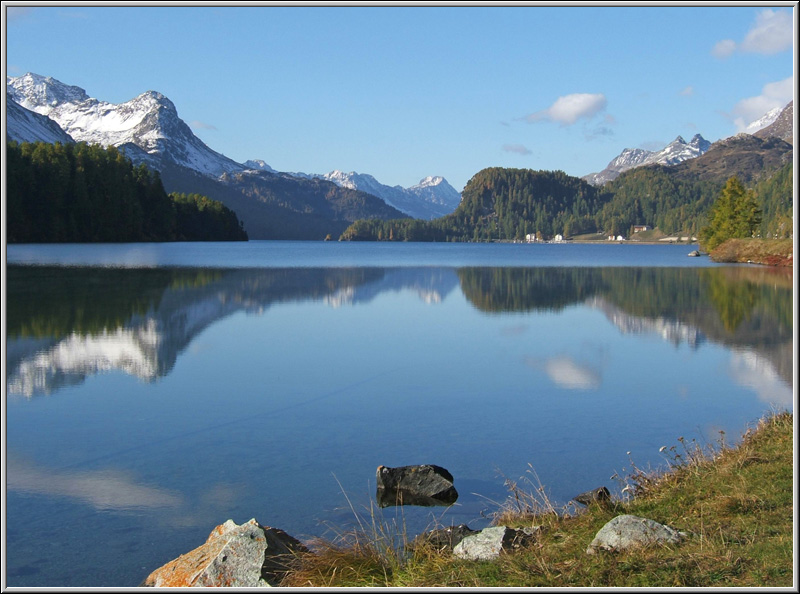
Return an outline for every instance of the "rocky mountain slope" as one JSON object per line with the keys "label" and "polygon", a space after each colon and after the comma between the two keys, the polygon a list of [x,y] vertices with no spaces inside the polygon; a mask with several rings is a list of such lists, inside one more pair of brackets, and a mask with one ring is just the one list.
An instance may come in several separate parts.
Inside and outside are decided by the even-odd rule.
{"label": "rocky mountain slope", "polygon": [[31,142],[42,141],[50,143],[73,143],[73,139],[54,121],[45,116],[21,107],[7,92],[6,123],[6,134],[8,139],[20,142]]}
{"label": "rocky mountain slope", "polygon": [[763,139],[774,137],[778,138],[787,142],[793,145],[793,101],[791,101],[769,125],[755,132],[754,136]]}

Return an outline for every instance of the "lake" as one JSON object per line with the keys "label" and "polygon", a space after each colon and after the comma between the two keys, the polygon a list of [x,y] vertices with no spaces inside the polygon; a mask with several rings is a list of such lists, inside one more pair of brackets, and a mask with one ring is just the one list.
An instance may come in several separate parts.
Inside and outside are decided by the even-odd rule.
{"label": "lake", "polygon": [[[765,413],[793,408],[792,270],[721,264],[686,256],[697,245],[416,244],[252,241],[244,243],[61,245],[9,245],[7,250],[6,461],[7,586],[137,586],[155,568],[202,544],[214,527],[230,518],[239,524],[252,518],[306,540],[316,536],[331,538],[371,515],[412,535],[430,527],[463,523],[482,528],[509,494],[504,480],[541,482],[549,499],[561,507],[577,494],[604,484],[620,498],[630,466],[664,468],[667,460],[658,449],[684,439],[712,447],[722,436],[732,444]],[[434,463],[451,471],[460,498],[451,507],[375,507],[376,467]]]}

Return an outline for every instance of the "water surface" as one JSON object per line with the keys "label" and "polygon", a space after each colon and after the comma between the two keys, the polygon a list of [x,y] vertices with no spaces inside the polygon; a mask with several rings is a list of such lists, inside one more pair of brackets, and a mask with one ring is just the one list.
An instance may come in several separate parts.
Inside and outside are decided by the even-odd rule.
{"label": "water surface", "polygon": [[452,508],[371,508],[386,521],[402,523],[413,534],[435,523],[482,527],[507,493],[503,480],[529,477],[532,467],[552,500],[565,505],[573,495],[604,484],[618,495],[623,484],[609,478],[629,467],[664,464],[658,448],[677,444],[678,437],[712,443],[724,432],[730,442],[767,411],[792,408],[792,272],[749,266],[721,266],[685,255],[696,246],[387,244],[339,244],[303,242],[250,242],[243,244],[146,244],[103,246],[9,246],[7,276],[7,581],[9,586],[137,586],[151,570],[201,544],[213,527],[229,518],[240,523],[252,518],[300,537],[329,536],[355,523],[352,510],[370,515],[377,465],[438,464],[452,472],[460,497]]}

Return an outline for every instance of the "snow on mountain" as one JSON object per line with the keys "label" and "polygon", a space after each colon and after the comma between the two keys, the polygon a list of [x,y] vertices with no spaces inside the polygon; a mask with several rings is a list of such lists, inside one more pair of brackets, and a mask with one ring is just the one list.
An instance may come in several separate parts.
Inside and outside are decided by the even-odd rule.
{"label": "snow on mountain", "polygon": [[399,185],[389,186],[381,183],[371,175],[335,170],[325,174],[290,173],[294,176],[309,179],[317,178],[331,181],[342,187],[363,191],[378,197],[391,206],[414,218],[431,220],[452,213],[461,201],[461,195],[442,176],[429,176],[423,179],[416,185],[406,188]]}
{"label": "snow on mountain", "polygon": [[249,160],[244,162],[243,164],[247,169],[251,170],[262,171],[266,171],[270,173],[277,173],[277,171],[270,166],[263,160],[258,159],[256,160]]}
{"label": "snow on mountain", "polygon": [[776,107],[764,114],[763,116],[747,125],[743,131],[749,134],[753,134],[758,131],[770,125],[776,120],[783,110],[783,107]]}
{"label": "snow on mountain", "polygon": [[781,111],[775,120],[765,127],[755,132],[754,136],[765,140],[771,137],[777,137],[793,145],[793,129],[794,125],[793,112],[793,101],[790,101]]}
{"label": "snow on mountain", "polygon": [[642,149],[633,149],[627,148],[610,162],[603,171],[586,175],[581,178],[593,185],[599,186],[614,179],[623,172],[638,166],[656,164],[670,166],[697,157],[705,153],[712,144],[697,133],[688,143],[680,136],[660,151],[650,151]]}
{"label": "snow on mountain", "polygon": [[54,120],[24,108],[14,101],[7,92],[6,115],[6,131],[7,139],[19,142],[33,142],[40,141],[50,143],[59,142],[63,144],[75,142]]}
{"label": "snow on mountain", "polygon": [[[19,77],[7,77],[7,95],[30,115],[14,112],[14,128],[9,127],[9,133],[19,134],[20,139],[44,140],[50,137],[41,132],[34,133],[32,126],[39,116],[49,118],[75,141],[118,147],[136,163],[144,163],[163,172],[165,165],[177,165],[219,180],[226,174],[247,173],[279,173],[262,160],[252,160],[240,164],[214,151],[204,144],[179,117],[175,106],[166,96],[154,91],[148,91],[124,103],[115,104],[92,98],[80,87],[67,85],[53,78],[29,73]],[[371,175],[333,171],[324,175],[295,173],[289,174],[295,177],[325,179],[343,187],[364,191],[381,199],[389,205],[415,218],[432,219],[451,213],[460,202],[461,195],[440,176],[429,176],[410,188],[383,185]]]}
{"label": "snow on mountain", "polygon": [[152,165],[159,162],[171,163],[187,167],[205,175],[216,177],[224,173],[243,171],[243,166],[214,151],[204,144],[179,117],[173,102],[158,92],[148,91],[125,103],[114,104],[90,98],[82,88],[66,85],[55,79],[30,73],[18,77],[7,77],[7,92],[23,107],[52,119],[75,140],[107,146],[111,145],[123,148],[134,146],[141,150],[125,151],[133,161],[145,161]]}

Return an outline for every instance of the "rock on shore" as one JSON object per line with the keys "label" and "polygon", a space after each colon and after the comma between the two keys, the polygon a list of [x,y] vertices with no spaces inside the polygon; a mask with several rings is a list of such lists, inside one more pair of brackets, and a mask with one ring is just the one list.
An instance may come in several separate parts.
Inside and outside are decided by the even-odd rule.
{"label": "rock on shore", "polygon": [[297,553],[308,551],[304,545],[282,530],[263,526],[253,519],[239,526],[230,519],[214,529],[204,544],[153,571],[141,585],[148,587],[266,587],[278,585]]}

